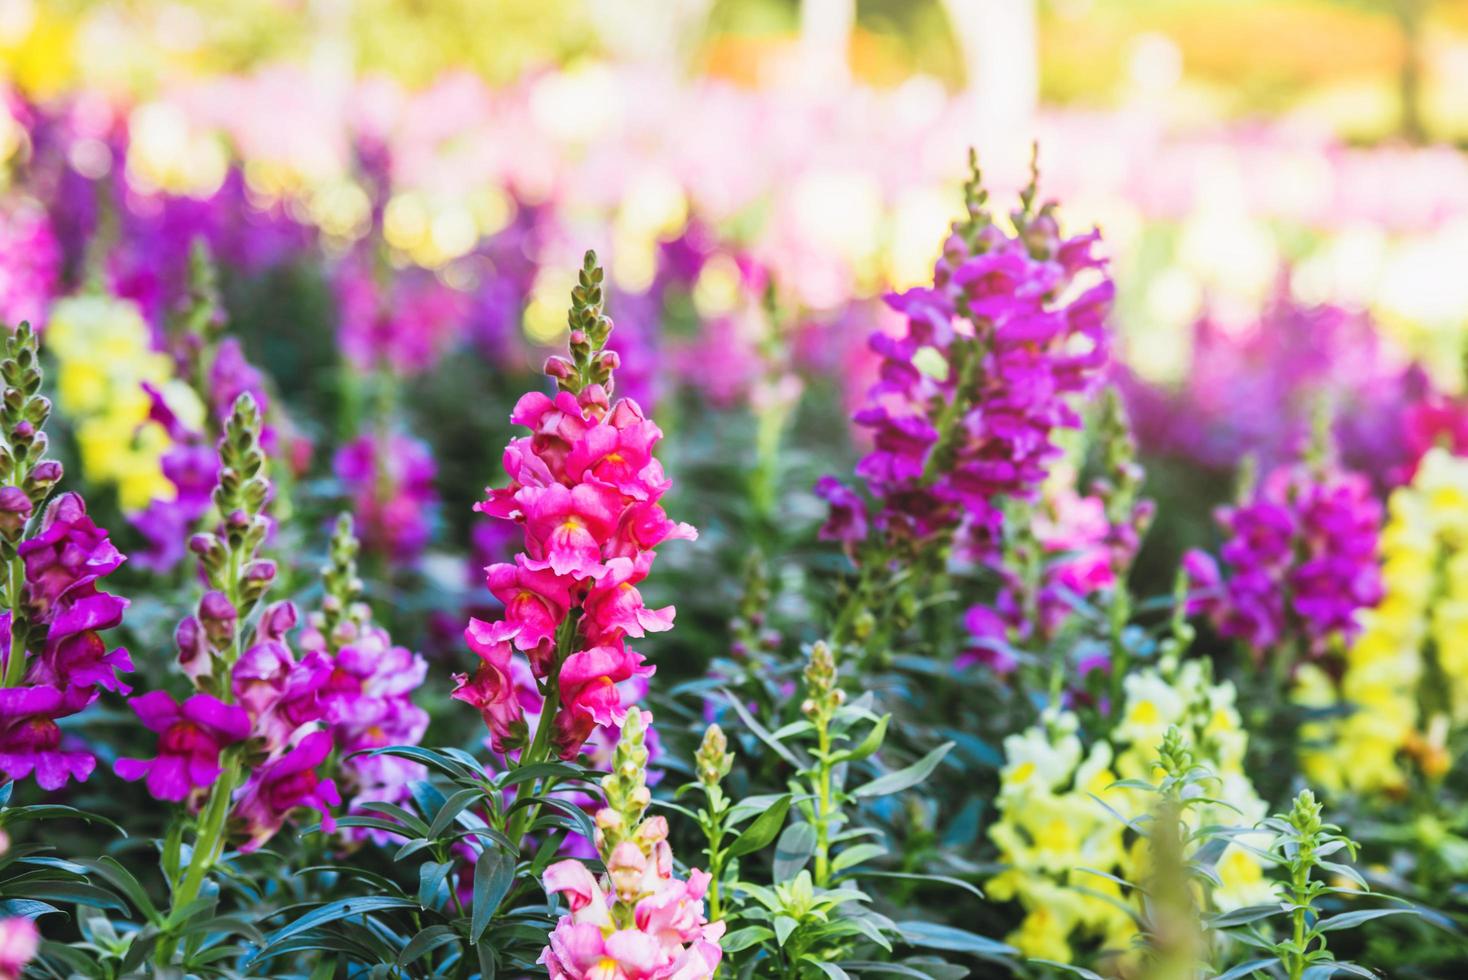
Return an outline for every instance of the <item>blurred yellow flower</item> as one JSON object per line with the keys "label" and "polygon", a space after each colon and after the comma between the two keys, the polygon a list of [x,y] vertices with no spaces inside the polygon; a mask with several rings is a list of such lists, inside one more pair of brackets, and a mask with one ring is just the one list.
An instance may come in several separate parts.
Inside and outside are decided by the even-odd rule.
{"label": "blurred yellow flower", "polygon": [[161,459],[171,443],[163,427],[150,419],[151,400],[142,387],[147,382],[163,392],[170,406],[187,426],[199,427],[204,411],[192,389],[174,377],[171,358],[152,349],[149,329],[135,303],[98,294],[63,299],[54,305],[44,336],[45,349],[56,359],[58,406],[73,424],[84,477],[96,483],[116,485],[120,506],[126,511],[141,510],[152,499],[172,499],[174,487],[161,470]]}

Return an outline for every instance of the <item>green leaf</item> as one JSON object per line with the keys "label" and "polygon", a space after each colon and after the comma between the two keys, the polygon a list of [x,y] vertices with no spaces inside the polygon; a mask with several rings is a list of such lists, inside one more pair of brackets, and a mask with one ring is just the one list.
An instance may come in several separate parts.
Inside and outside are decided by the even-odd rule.
{"label": "green leaf", "polygon": [[1275,903],[1242,907],[1205,918],[1206,927],[1213,929],[1226,929],[1282,914],[1286,911],[1281,904]]}
{"label": "green leaf", "polygon": [[816,830],[811,824],[802,822],[789,825],[780,836],[777,843],[773,871],[773,880],[777,882],[787,881],[794,878],[806,865],[814,853],[817,840]]}
{"label": "green leaf", "polygon": [[435,839],[454,822],[461,812],[484,796],[478,788],[465,788],[457,791],[448,797],[435,815],[424,836]]}
{"label": "green leaf", "polygon": [[778,944],[783,947],[791,934],[799,925],[798,921],[790,916],[781,914],[774,917],[775,938]]}
{"label": "green leaf", "polygon": [[856,866],[868,860],[886,855],[889,851],[886,847],[872,843],[862,843],[846,848],[836,855],[832,862],[832,871],[837,872]]}
{"label": "green leaf", "polygon": [[17,898],[0,900],[0,917],[24,917],[34,919],[46,914],[60,913],[60,910],[46,902]]}
{"label": "green leaf", "polygon": [[1214,980],[1242,980],[1255,972],[1262,972],[1267,968],[1279,962],[1278,957],[1269,957],[1248,961],[1218,975]]}
{"label": "green leaf", "polygon": [[895,923],[903,938],[909,944],[926,948],[965,953],[994,958],[1014,955],[1017,951],[1006,944],[958,928],[935,923],[912,921]]}
{"label": "green leaf", "polygon": [[719,945],[725,953],[736,953],[775,937],[775,933],[770,929],[760,926],[748,926],[728,934],[719,941]]}
{"label": "green leaf", "polygon": [[469,938],[471,943],[477,943],[513,883],[516,860],[514,856],[497,847],[485,847],[475,863],[471,928]]}
{"label": "green leaf", "polygon": [[445,880],[455,865],[451,862],[435,862],[429,861],[419,866],[419,884],[417,895],[419,904],[427,908],[437,907],[437,898]]}
{"label": "green leaf", "polygon": [[791,797],[787,794],[779,797],[762,813],[731,843],[725,852],[732,857],[739,857],[763,849],[773,840],[783,825],[791,805]]}
{"label": "green leaf", "polygon": [[1026,962],[1047,966],[1081,977],[1085,980],[1107,980],[1102,975],[1088,969],[1070,964],[1044,959],[1031,958]]}
{"label": "green leaf", "polygon": [[954,742],[945,742],[908,767],[886,774],[854,790],[852,795],[859,798],[883,796],[903,791],[923,781],[954,746]]}
{"label": "green leaf", "polygon": [[372,750],[366,753],[372,757],[387,755],[408,759],[424,765],[453,779],[470,779],[482,776],[482,772],[476,772],[468,766],[437,751],[419,746],[391,746]]}
{"label": "green leaf", "polygon": [[498,787],[505,788],[525,782],[549,777],[562,781],[592,781],[596,777],[592,771],[562,762],[544,762],[518,767],[497,777],[493,780]]}
{"label": "green leaf", "polygon": [[420,836],[428,837],[428,824],[419,816],[398,805],[379,801],[372,801],[358,804],[361,809],[383,814],[400,822]]}
{"label": "green leaf", "polygon": [[798,769],[806,768],[804,764],[785,746],[771,735],[750,713],[734,694],[726,689],[721,689],[721,691],[747,728],[758,738],[789,764]]}
{"label": "green leaf", "polygon": [[1378,909],[1358,910],[1342,913],[1317,922],[1315,928],[1316,932],[1326,932],[1353,927],[1362,923],[1386,916],[1404,914],[1417,914],[1417,910],[1410,908],[1390,908],[1388,909]]}
{"label": "green leaf", "polygon": [[814,959],[814,957],[809,955],[802,957],[803,961],[810,962],[814,964],[820,971],[833,980],[850,980],[849,975],[845,971],[835,964]]}
{"label": "green leaf", "polygon": [[891,716],[884,714],[878,719],[876,723],[860,743],[855,747],[835,753],[833,763],[860,761],[873,755],[882,745],[886,735]]}
{"label": "green leaf", "polygon": [[110,884],[124,893],[138,911],[144,914],[150,922],[160,923],[162,916],[141,884],[121,863],[108,854],[95,859],[78,859],[77,863],[94,871]]}
{"label": "green leaf", "polygon": [[867,870],[862,870],[859,875],[864,878],[876,877],[924,881],[956,887],[969,892],[979,899],[983,899],[985,895],[981,889],[970,882],[951,876],[915,873]]}
{"label": "green leaf", "polygon": [[338,962],[335,957],[322,957],[312,970],[308,980],[332,980],[337,972]]}
{"label": "green leaf", "polygon": [[367,896],[338,900],[318,907],[311,912],[291,922],[268,936],[266,940],[266,949],[277,946],[286,940],[335,921],[371,912],[398,909],[419,909],[415,900],[385,896]]}
{"label": "green leaf", "polygon": [[131,914],[128,906],[115,894],[101,887],[84,882],[55,880],[27,882],[22,890],[22,897],[57,903],[80,905],[113,910],[125,915]]}
{"label": "green leaf", "polygon": [[434,950],[449,944],[458,942],[458,934],[452,927],[441,924],[426,927],[418,933],[403,947],[397,959],[397,966],[403,967],[427,955]]}

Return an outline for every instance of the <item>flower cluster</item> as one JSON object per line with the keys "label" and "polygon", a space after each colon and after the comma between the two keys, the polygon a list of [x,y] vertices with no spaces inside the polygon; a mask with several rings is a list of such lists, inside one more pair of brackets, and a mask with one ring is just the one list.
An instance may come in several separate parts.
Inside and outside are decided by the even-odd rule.
{"label": "flower cluster", "polygon": [[[1447,747],[1449,733],[1468,721],[1468,460],[1434,448],[1423,457],[1412,484],[1394,491],[1388,503],[1389,520],[1379,539],[1383,595],[1376,607],[1363,614],[1363,629],[1344,654],[1341,664],[1306,665],[1298,672],[1295,700],[1314,709],[1347,708],[1345,718],[1312,720],[1302,726],[1302,765],[1312,781],[1332,791],[1347,789],[1365,794],[1402,791],[1413,769],[1434,780],[1446,775],[1453,761]],[[1423,690],[1423,678],[1430,675],[1440,680],[1431,692]]]}
{"label": "flower cluster", "polygon": [[[996,821],[989,832],[1007,868],[988,883],[988,892],[998,900],[1018,900],[1027,915],[1008,941],[1027,955],[1071,963],[1076,955],[1073,943],[1099,939],[1109,949],[1125,949],[1136,929],[1116,881],[1084,871],[1088,869],[1138,881],[1145,854],[1143,841],[1127,847],[1124,824],[1095,801],[1100,798],[1117,811],[1130,812],[1141,806],[1132,790],[1111,786],[1119,779],[1152,779],[1157,747],[1170,727],[1179,729],[1202,761],[1219,775],[1218,805],[1203,808],[1191,818],[1214,822],[1251,824],[1266,811],[1243,767],[1247,738],[1234,704],[1235,692],[1231,683],[1212,683],[1203,661],[1186,661],[1180,668],[1140,671],[1125,678],[1125,702],[1111,736],[1084,748],[1076,715],[1049,708],[1035,727],[1006,739]],[[1273,893],[1258,860],[1247,850],[1231,845],[1216,864],[1220,885],[1213,890],[1213,904],[1224,910],[1269,901]]]}
{"label": "flower cluster", "polygon": [[565,897],[571,910],[560,918],[540,959],[553,980],[710,980],[723,958],[718,942],[726,925],[706,921],[704,902],[710,876],[694,868],[685,881],[675,876],[666,820],[662,816],[644,817],[651,798],[644,779],[647,756],[643,732],[652,719],[635,708],[630,708],[614,755],[612,771],[602,782],[608,805],[596,813],[596,849],[607,872],[599,880],[579,860],[568,859],[548,867],[543,879],[547,891]]}
{"label": "flower cluster", "polygon": [[87,780],[97,759],[83,748],[65,746],[56,720],[83,711],[99,698],[101,690],[126,693],[130,690],[116,675],[134,669],[126,649],[109,650],[100,633],[119,625],[129,601],[100,590],[99,583],[125,561],[106,533],[91,520],[80,495],[65,492],[50,502],[38,524],[29,520],[62,476],[61,464],[45,458],[48,440],[42,429],[51,409],[48,401],[38,394],[41,385],[36,338],[27,324],[5,337],[0,373],[5,395],[0,405],[0,475],[0,555],[6,567],[0,625],[0,773],[17,781],[33,774],[42,789],[57,790],[70,779]]}
{"label": "flower cluster", "polygon": [[489,490],[478,511],[522,525],[525,549],[510,563],[491,564],[485,571],[488,588],[504,603],[504,618],[496,623],[472,619],[464,635],[481,662],[474,676],[458,675],[453,696],[480,709],[498,753],[524,748],[528,732],[524,706],[514,683],[513,654],[522,652],[546,699],[535,742],[553,744],[562,758],[573,759],[597,725],[620,725],[626,712],[618,684],[653,672],[623,641],[672,627],[673,608],[647,609],[636,586],[649,574],[656,545],[673,538],[693,539],[694,529],[670,520],[658,502],[670,485],[652,451],[662,433],[631,399],[608,400],[617,358],[603,347],[613,324],[602,314],[602,272],[589,252],[571,303],[571,358],[551,358],[546,371],[560,383],[554,399],[536,391],[521,398],[510,418],[533,433],[509,443],[503,461],[511,480],[507,487]]}
{"label": "flower cluster", "polygon": [[[874,522],[886,533],[919,538],[962,525],[980,555],[988,552],[1003,526],[1000,498],[1032,499],[1060,451],[1051,438],[1057,429],[1081,424],[1072,400],[1094,388],[1108,360],[1106,321],[1115,290],[1094,250],[1099,233],[1062,239],[1052,204],[1033,211],[1034,184],[1024,192],[1011,235],[992,220],[976,166],[966,188],[967,218],[955,224],[935,270],[933,285],[888,298],[892,307],[907,318],[903,335],[874,334],[870,344],[881,359],[880,374],[854,420],[872,433],[873,447],[856,468],[882,506]],[[869,521],[854,494],[827,480],[817,489],[832,505],[832,516],[821,534],[828,539],[857,540]]]}
{"label": "flower cluster", "polygon": [[1381,599],[1381,585],[1375,555],[1382,511],[1365,478],[1349,472],[1303,464],[1279,468],[1270,473],[1247,502],[1220,510],[1218,519],[1228,537],[1220,552],[1228,568],[1227,580],[1220,584],[1218,570],[1207,557],[1196,551],[1187,556],[1189,570],[1212,597],[1203,596],[1196,603],[1211,614],[1221,634],[1246,641],[1258,657],[1287,638],[1299,644],[1299,652],[1317,657],[1342,640],[1349,642],[1359,629],[1358,614]]}
{"label": "flower cluster", "polygon": [[[149,791],[160,800],[182,801],[208,793],[211,808],[234,814],[247,838],[243,850],[257,849],[278,831],[291,811],[303,806],[319,810],[328,830],[333,826],[329,807],[341,803],[336,784],[317,773],[334,748],[331,734],[322,729],[334,667],[324,654],[297,659],[286,641],[299,616],[293,603],[281,602],[264,607],[252,626],[246,626],[276,577],[276,563],[258,554],[271,524],[266,512],[272,489],[264,473],[267,461],[259,445],[261,418],[254,398],[247,392],[237,398],[219,447],[219,477],[212,502],[222,521],[214,531],[194,535],[188,547],[199,558],[208,586],[194,613],[181,622],[176,633],[180,666],[199,691],[178,705],[166,691],[153,691],[130,702],[144,724],[160,734],[156,758],[118,760],[117,773],[129,781],[146,778]],[[200,848],[223,846],[219,839]]]}
{"label": "flower cluster", "polygon": [[1015,666],[1009,643],[1052,639],[1074,615],[1078,603],[1112,593],[1124,583],[1155,510],[1152,500],[1139,497],[1144,475],[1135,458],[1135,447],[1118,395],[1109,389],[1100,424],[1100,439],[1106,473],[1092,482],[1087,495],[1078,494],[1075,468],[1064,462],[1056,466],[1042,488],[1039,501],[1028,512],[1029,520],[1006,534],[1001,559],[990,563],[1002,582],[994,603],[975,605],[964,615],[972,646],[968,656],[1003,672]]}
{"label": "flower cluster", "polygon": [[340,448],[334,458],[334,474],[350,495],[364,546],[396,562],[408,564],[416,560],[428,543],[438,499],[435,483],[437,468],[428,446],[419,440],[395,432],[381,437],[369,434],[357,437]]}

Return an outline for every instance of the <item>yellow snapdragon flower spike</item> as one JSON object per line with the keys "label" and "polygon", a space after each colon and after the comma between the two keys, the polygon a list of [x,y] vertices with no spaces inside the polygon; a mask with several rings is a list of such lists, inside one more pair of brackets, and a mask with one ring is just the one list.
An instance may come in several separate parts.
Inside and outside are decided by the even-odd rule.
{"label": "yellow snapdragon flower spike", "polygon": [[149,418],[150,400],[142,385],[147,382],[161,390],[171,407],[187,425],[198,426],[203,420],[203,408],[193,390],[174,377],[172,359],[152,348],[150,331],[135,303],[100,294],[63,299],[54,305],[44,336],[45,349],[56,359],[58,409],[72,422],[84,477],[95,483],[115,485],[124,511],[138,511],[154,499],[172,499],[176,490],[161,470],[161,458],[172,442],[163,428]]}
{"label": "yellow snapdragon flower spike", "polygon": [[[1111,737],[1084,750],[1073,713],[1047,709],[1036,726],[1004,740],[1006,763],[1001,771],[997,819],[988,832],[1007,868],[987,883],[988,894],[1001,901],[1017,900],[1025,911],[1024,921],[1006,940],[1027,956],[1072,963],[1077,943],[1118,951],[1128,948],[1136,931],[1119,884],[1091,870],[1137,881],[1145,874],[1143,841],[1128,848],[1126,827],[1097,798],[1121,813],[1141,814],[1149,802],[1144,793],[1112,786],[1119,778],[1154,780],[1157,749],[1169,727],[1177,726],[1197,754],[1198,762],[1219,777],[1213,796],[1237,810],[1222,806],[1200,808],[1190,818],[1225,825],[1254,825],[1267,811],[1244,770],[1247,737],[1234,704],[1235,691],[1230,683],[1213,684],[1204,663],[1192,660],[1176,670],[1141,670],[1127,677],[1121,718]],[[1214,891],[1213,902],[1221,911],[1271,901],[1275,893],[1258,859],[1245,849],[1231,845],[1216,866],[1223,886]]]}
{"label": "yellow snapdragon flower spike", "polygon": [[1363,616],[1363,631],[1345,655],[1344,668],[1338,686],[1315,665],[1305,665],[1296,677],[1295,701],[1314,708],[1350,707],[1347,716],[1302,725],[1300,757],[1306,773],[1324,789],[1372,794],[1400,792],[1407,782],[1410,764],[1434,779],[1445,773],[1451,761],[1439,747],[1444,723],[1459,726],[1468,720],[1468,460],[1434,448],[1425,455],[1411,485],[1394,490],[1388,505],[1389,518],[1380,542],[1384,596],[1378,606]]}

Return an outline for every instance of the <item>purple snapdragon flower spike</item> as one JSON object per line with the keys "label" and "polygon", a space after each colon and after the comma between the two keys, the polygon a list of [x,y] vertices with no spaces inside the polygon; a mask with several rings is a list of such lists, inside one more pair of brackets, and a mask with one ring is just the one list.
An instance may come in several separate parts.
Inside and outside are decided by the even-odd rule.
{"label": "purple snapdragon flower spike", "polygon": [[[1096,254],[1097,233],[1062,239],[1051,204],[1032,212],[1033,186],[1026,191],[1013,233],[1002,231],[987,212],[976,166],[967,192],[968,218],[956,224],[935,268],[933,284],[887,297],[890,306],[905,317],[905,334],[874,333],[869,345],[880,359],[878,375],[853,421],[871,431],[872,447],[855,469],[880,504],[870,523],[885,536],[920,540],[956,528],[967,552],[977,560],[992,560],[1003,529],[1001,499],[1034,499],[1052,464],[1062,454],[1053,437],[1058,429],[1079,427],[1082,421],[1074,403],[1099,385],[1109,359],[1110,337],[1105,325],[1116,289]],[[824,480],[817,493],[833,505],[823,536],[853,541],[863,525],[852,498]]]}
{"label": "purple snapdragon flower spike", "polygon": [[129,701],[144,726],[159,734],[159,755],[153,759],[120,758],[115,765],[116,774],[130,782],[145,778],[148,790],[156,799],[177,802],[185,799],[194,791],[212,786],[220,772],[220,754],[223,749],[248,737],[251,719],[242,707],[226,704],[207,694],[194,694],[180,705],[165,691],[153,691]]}
{"label": "purple snapdragon flower spike", "polygon": [[[1217,519],[1228,537],[1220,552],[1227,570],[1216,598],[1194,600],[1209,611],[1222,635],[1244,640],[1259,658],[1285,640],[1295,640],[1304,655],[1319,656],[1337,639],[1349,642],[1359,630],[1358,612],[1377,604],[1383,593],[1376,555],[1383,510],[1365,477],[1349,472],[1296,465],[1278,468],[1263,481],[1253,498],[1237,506],[1221,509]],[[1187,564],[1201,586],[1210,587],[1219,577],[1204,557],[1192,555]]]}
{"label": "purple snapdragon flower spike", "polygon": [[94,692],[78,703],[74,691],[70,697],[50,684],[29,687],[0,689],[0,771],[9,779],[20,780],[34,773],[38,785],[47,791],[59,789],[70,779],[84,782],[95,768],[96,758],[89,752],[61,748],[62,734],[54,719],[81,711],[96,697]]}
{"label": "purple snapdragon flower spike", "polygon": [[55,612],[55,608],[65,597],[92,591],[96,580],[109,574],[122,564],[124,557],[110,541],[107,532],[96,525],[87,515],[84,502],[78,494],[69,492],[61,495],[47,507],[39,535],[18,545],[18,553],[25,566],[27,596],[33,623],[49,623]]}
{"label": "purple snapdragon flower spike", "polygon": [[341,800],[334,780],[320,778],[315,771],[333,751],[332,736],[323,730],[307,734],[293,749],[259,767],[247,781],[233,811],[234,815],[244,821],[248,839],[240,848],[247,853],[259,848],[279,831],[289,813],[300,807],[314,808],[321,813],[323,829],[328,833],[334,832],[336,824],[329,807],[340,805]]}

